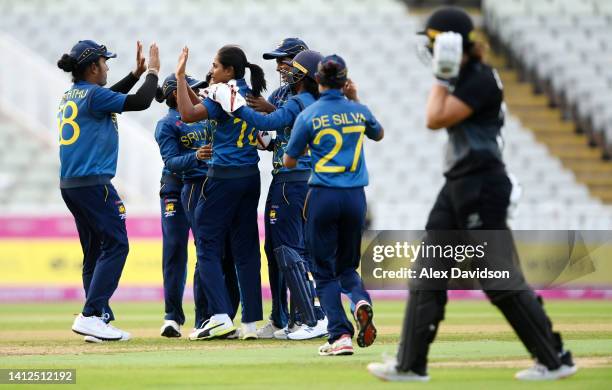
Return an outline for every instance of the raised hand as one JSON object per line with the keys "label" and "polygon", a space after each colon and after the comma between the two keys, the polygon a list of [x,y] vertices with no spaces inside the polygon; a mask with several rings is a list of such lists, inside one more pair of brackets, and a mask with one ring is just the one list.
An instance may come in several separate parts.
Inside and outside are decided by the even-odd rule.
{"label": "raised hand", "polygon": [[136,66],[134,70],[133,72],[132,70],[133,75],[138,78],[147,70],[147,67],[145,59],[142,53],[142,43],[139,41],[137,41],[136,54]]}
{"label": "raised hand", "polygon": [[189,50],[187,46],[185,46],[182,50],[182,51],[179,57],[177,66],[175,74],[177,78],[181,77],[185,77],[187,59],[188,61]]}
{"label": "raised hand", "polygon": [[346,97],[350,100],[354,101],[358,101],[357,92],[357,87],[355,83],[350,79],[348,79],[345,84],[343,88],[343,92]]}
{"label": "raised hand", "polygon": [[159,51],[158,46],[154,42],[150,47],[148,68],[150,71],[154,71],[155,73],[159,73],[160,67]]}
{"label": "raised hand", "polygon": [[433,58],[432,62],[434,75],[439,79],[444,80],[450,80],[458,76],[460,70],[462,57],[462,37],[460,34],[452,32],[445,32],[437,35],[434,43],[433,54]]}

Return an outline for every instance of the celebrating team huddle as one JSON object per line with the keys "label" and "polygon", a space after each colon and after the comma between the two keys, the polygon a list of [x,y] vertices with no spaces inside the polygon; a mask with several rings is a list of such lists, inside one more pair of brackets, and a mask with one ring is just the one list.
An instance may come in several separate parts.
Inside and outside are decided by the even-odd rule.
{"label": "celebrating team huddle", "polygon": [[[328,336],[328,341],[318,349],[320,355],[352,355],[355,330],[342,307],[341,292],[349,296],[357,329],[356,340],[360,347],[370,346],[376,338],[372,302],[357,271],[366,211],[364,188],[369,182],[363,150],[364,136],[377,141],[383,139],[383,129],[368,109],[358,102],[355,84],[348,79],[346,62],[338,55],[323,56],[298,38],[287,38],[273,51],[263,54],[264,59],[275,59],[283,84],[266,100],[261,96],[267,85],[262,68],[249,62],[240,46],[226,45],[218,50],[205,80],[198,80],[185,74],[190,50],[184,47],[175,71],[158,87],[159,57],[156,45],[151,45],[147,79],[135,94],[127,94],[147,68],[138,42],[136,69],[114,86],[105,89],[108,59],[116,56],[94,41],[81,41],[57,63],[61,69],[72,72],[74,84],[62,99],[60,115],[61,192],[76,221],[85,257],[83,273],[86,301],[82,313],[75,319],[72,330],[91,342],[129,340],[132,335],[109,324],[114,318],[108,302],[118,284],[128,251],[124,208],[110,181],[115,174],[117,157],[117,112],[147,109],[154,98],[168,106],[168,112],[158,123],[154,133],[164,164],[159,192],[162,219],[165,316],[161,336],[182,337],[181,327],[185,322],[182,300],[186,279],[188,238],[190,229],[195,239],[197,261],[193,281],[195,308],[195,328],[189,335],[189,340],[270,338],[300,340]],[[258,150],[273,152],[272,177],[265,208],[265,246],[273,307],[267,323],[257,330],[256,322],[263,319],[257,210],[261,188]],[[241,325],[233,323],[239,306]],[[248,68],[250,84],[244,79]]]}
{"label": "celebrating team huddle", "polygon": [[[318,351],[320,356],[353,355],[353,337],[361,348],[371,346],[377,337],[372,301],[358,273],[366,211],[365,187],[369,182],[364,153],[364,137],[380,142],[385,132],[369,109],[358,102],[356,85],[349,79],[346,61],[336,54],[324,56],[297,38],[287,38],[273,51],[263,54],[265,60],[275,60],[283,83],[265,100],[266,82],[262,68],[249,62],[241,47],[226,44],[217,51],[204,81],[186,75],[189,48],[183,48],[175,71],[158,87],[159,56],[156,44],[151,45],[148,66],[137,43],[136,69],[107,89],[107,59],[117,56],[93,41],[80,41],[57,62],[61,69],[72,74],[74,83],[61,100],[59,117],[62,196],[76,223],[84,255],[82,276],[86,300],[71,329],[90,342],[129,340],[132,335],[109,324],[115,318],[108,302],[117,287],[129,249],[125,221],[125,207],[111,183],[117,164],[118,137],[116,113],[146,110],[154,98],[168,106],[168,112],[158,123],[154,133],[164,164],[159,192],[163,235],[164,322],[160,334],[165,337],[179,337],[186,318],[181,303],[186,279],[189,230],[195,238],[197,261],[194,274],[195,324],[189,340],[273,338],[299,340],[328,336]],[[436,80],[430,91],[426,109],[427,128],[448,130],[445,183],[437,196],[427,222],[425,243],[440,241],[439,231],[462,231],[461,240],[469,240],[471,231],[499,230],[510,248],[490,255],[513,267],[513,238],[506,222],[513,185],[505,168],[499,140],[504,119],[503,87],[495,70],[483,62],[483,48],[474,38],[474,25],[465,11],[452,8],[438,10],[430,17],[422,34],[428,39],[425,50]],[[536,295],[518,268],[514,273],[512,288],[480,284],[490,300],[503,314],[536,363],[515,375],[520,380],[555,380],[573,375],[578,370],[559,333],[554,332],[541,298]],[[444,317],[448,285],[444,279],[411,286],[397,358],[367,365],[372,376],[391,381],[428,381],[428,353]],[[272,180],[265,203],[265,245],[272,302],[268,323],[258,329],[255,324],[263,319],[260,252],[257,209],[261,188],[258,150],[273,152]],[[347,318],[340,295],[348,295],[356,327]],[[148,68],[146,79],[134,95],[128,93]],[[234,323],[239,306],[241,325]]]}

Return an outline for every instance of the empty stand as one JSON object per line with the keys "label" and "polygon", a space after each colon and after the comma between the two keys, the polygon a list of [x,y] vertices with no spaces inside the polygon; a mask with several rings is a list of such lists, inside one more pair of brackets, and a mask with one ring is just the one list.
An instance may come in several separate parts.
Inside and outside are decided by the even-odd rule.
{"label": "empty stand", "polygon": [[[357,83],[361,100],[370,107],[386,129],[386,139],[380,143],[366,143],[365,152],[370,173],[370,185],[367,190],[374,229],[423,229],[428,213],[443,182],[442,165],[446,135],[444,131],[432,132],[425,128],[424,108],[428,91],[433,81],[430,70],[417,59],[415,32],[421,28],[421,17],[411,16],[401,2],[392,0],[368,1],[319,0],[261,1],[234,0],[228,1],[131,1],[115,0],[93,3],[74,0],[38,1],[7,0],[0,2],[0,28],[43,57],[53,67],[58,58],[79,39],[93,39],[104,43],[120,55],[109,62],[111,83],[133,68],[135,41],[140,38],[147,45],[153,41],[159,43],[162,60],[162,77],[173,71],[182,45],[190,46],[188,72],[197,77],[205,76],[216,50],[226,43],[240,44],[245,50],[250,61],[264,66],[270,91],[278,86],[275,63],[261,59],[261,54],[274,48],[286,36],[300,36],[312,48],[327,54],[337,52],[347,60],[350,75]],[[572,172],[561,164],[510,111],[505,131],[504,153],[509,169],[522,181],[523,199],[512,224],[519,229],[608,228],[612,225],[612,211],[589,193],[587,187],[577,182]],[[515,50],[530,50],[536,44],[525,31],[536,29],[545,12],[535,6],[530,20],[510,23],[514,15],[525,16],[526,1],[486,1],[485,18],[504,36],[524,36]],[[47,174],[57,175],[57,159],[51,162],[42,162],[52,172],[42,171],[27,176],[50,196],[58,196],[57,183],[47,183]],[[128,114],[153,135],[155,123],[165,112],[164,106],[155,103],[147,112]],[[584,30],[590,32],[610,26],[606,15],[612,15],[611,11],[599,18],[585,11]],[[270,153],[263,153],[260,168],[262,172],[262,206],[270,178]],[[0,170],[0,186],[23,187],[24,197],[29,185],[17,184],[14,169]],[[31,202],[14,202],[3,192],[1,202],[15,209]],[[563,67],[562,61],[553,62],[554,53],[538,47],[555,68]],[[128,154],[139,145],[121,142],[122,153]],[[559,14],[572,7],[571,2],[558,2]],[[562,82],[577,82],[570,68]],[[570,37],[558,46],[569,47]],[[496,10],[492,3],[501,3],[502,11]],[[4,137],[5,127],[14,127],[9,122],[0,133]],[[158,189],[153,187],[151,193],[154,198]],[[159,212],[154,206],[149,213]],[[561,28],[561,18],[555,28]]]}

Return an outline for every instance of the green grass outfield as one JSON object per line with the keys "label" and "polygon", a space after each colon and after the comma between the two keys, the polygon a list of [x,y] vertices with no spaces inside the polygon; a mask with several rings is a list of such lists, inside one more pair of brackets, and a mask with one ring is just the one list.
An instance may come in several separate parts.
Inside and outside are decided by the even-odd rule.
{"label": "green grass outfield", "polygon": [[[580,366],[580,372],[574,377],[555,383],[523,384],[512,379],[514,372],[531,364],[524,349],[494,307],[483,301],[451,301],[446,316],[430,355],[432,382],[425,384],[403,384],[382,382],[369,375],[365,368],[369,362],[381,360],[382,353],[393,354],[396,349],[403,316],[404,302],[392,301],[375,301],[375,320],[380,335],[374,346],[364,349],[356,348],[356,355],[345,357],[318,357],[316,348],[325,341],[292,342],[267,340],[255,341],[208,341],[191,342],[185,339],[162,339],[158,334],[163,308],[163,303],[117,303],[113,307],[118,319],[116,325],[133,333],[133,341],[98,344],[87,344],[70,331],[72,315],[80,310],[79,303],[0,305],[0,368],[73,368],[77,370],[77,386],[88,389],[135,388],[226,388],[267,389],[284,386],[292,389],[349,388],[383,389],[405,388],[445,389],[461,387],[477,389],[612,389],[612,302],[572,301],[549,301],[546,306],[558,330],[563,331],[567,346],[572,350]],[[192,305],[188,304],[186,308],[191,322]],[[18,389],[31,387],[19,384]],[[0,390],[11,386],[0,385]]]}

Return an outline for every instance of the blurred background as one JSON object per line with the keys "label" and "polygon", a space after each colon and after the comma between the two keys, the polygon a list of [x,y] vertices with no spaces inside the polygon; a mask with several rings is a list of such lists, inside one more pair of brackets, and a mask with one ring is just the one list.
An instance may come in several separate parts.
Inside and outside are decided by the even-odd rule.
{"label": "blurred background", "polygon": [[[504,134],[504,156],[509,170],[519,180],[522,195],[510,224],[516,230],[574,229],[603,231],[612,229],[612,58],[612,1],[606,0],[404,0],[218,0],[119,0],[97,1],[69,0],[0,0],[0,198],[0,300],[73,298],[80,296],[81,251],[73,221],[59,194],[58,138],[56,116],[60,97],[70,86],[70,77],[56,67],[56,61],[80,39],[94,39],[119,55],[110,61],[109,84],[120,79],[134,68],[136,40],[160,45],[161,78],[173,72],[182,46],[190,46],[188,73],[203,79],[218,48],[228,43],[241,45],[250,61],[264,67],[270,93],[280,84],[274,61],[262,60],[262,53],[273,50],[284,37],[300,37],[313,49],[325,54],[338,53],[346,59],[350,77],[357,83],[361,101],[368,105],[386,129],[384,143],[364,143],[371,183],[367,189],[371,229],[422,229],[443,180],[442,165],[446,132],[426,130],[424,116],[427,93],[433,81],[430,69],[418,59],[416,33],[434,8],[446,4],[466,7],[491,48],[487,60],[498,69],[504,84],[508,113]],[[127,207],[131,249],[118,298],[159,298],[161,278],[161,234],[158,190],[162,164],[153,136],[155,125],[168,109],[155,101],[149,111],[120,115],[120,164],[114,182]],[[271,154],[261,152],[262,185],[261,213],[271,176]]]}

